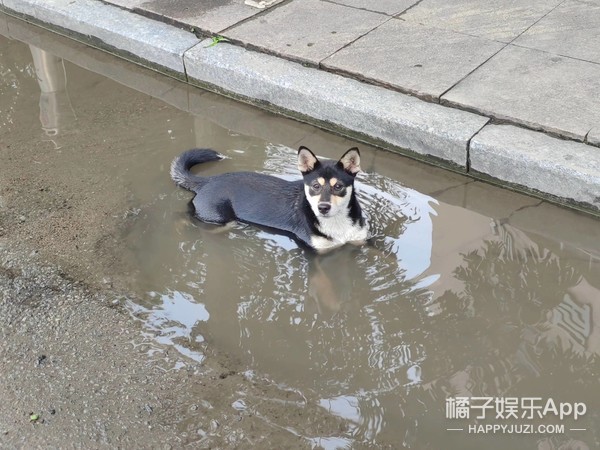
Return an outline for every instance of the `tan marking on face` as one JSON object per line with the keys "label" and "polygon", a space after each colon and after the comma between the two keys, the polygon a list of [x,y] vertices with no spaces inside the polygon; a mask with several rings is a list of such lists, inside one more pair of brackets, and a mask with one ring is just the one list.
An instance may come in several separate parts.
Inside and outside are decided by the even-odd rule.
{"label": "tan marking on face", "polygon": [[323,186],[325,185],[325,179],[323,177],[319,177],[317,180],[320,185]]}
{"label": "tan marking on face", "polygon": [[331,201],[332,205],[336,206],[336,207],[348,202],[349,196],[350,196],[352,191],[352,187],[348,186],[346,189],[346,195],[344,196],[340,196],[333,194],[331,196]]}
{"label": "tan marking on face", "polygon": [[[331,200],[332,204],[337,205],[339,205],[341,202],[342,198],[332,193]],[[338,179],[334,177],[332,177],[329,181],[331,187],[333,188],[338,181]]]}

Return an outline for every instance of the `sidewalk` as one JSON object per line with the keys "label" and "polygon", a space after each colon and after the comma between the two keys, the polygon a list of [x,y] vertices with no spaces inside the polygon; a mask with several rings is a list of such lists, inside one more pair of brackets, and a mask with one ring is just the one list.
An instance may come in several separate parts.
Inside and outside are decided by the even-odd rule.
{"label": "sidewalk", "polygon": [[[345,134],[359,140],[401,152],[486,179],[600,214],[600,0],[535,0],[516,6],[514,1],[436,0],[314,0],[246,1],[255,5],[269,4],[263,9],[245,4],[243,0],[149,0],[0,0],[1,9],[196,85]],[[228,38],[215,45],[208,35]]]}

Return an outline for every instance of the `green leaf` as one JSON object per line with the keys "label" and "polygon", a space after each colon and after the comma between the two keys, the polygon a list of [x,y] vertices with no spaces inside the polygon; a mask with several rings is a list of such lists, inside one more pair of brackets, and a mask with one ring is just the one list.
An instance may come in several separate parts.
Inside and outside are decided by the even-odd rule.
{"label": "green leaf", "polygon": [[210,45],[206,46],[206,48],[215,46],[216,45],[221,42],[228,42],[230,41],[226,38],[222,36],[213,36],[212,38],[212,42]]}

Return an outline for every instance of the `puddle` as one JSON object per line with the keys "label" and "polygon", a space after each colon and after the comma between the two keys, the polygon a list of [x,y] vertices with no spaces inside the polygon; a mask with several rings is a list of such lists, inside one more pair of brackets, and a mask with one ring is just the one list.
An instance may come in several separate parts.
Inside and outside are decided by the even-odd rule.
{"label": "puddle", "polygon": [[[326,449],[380,446],[394,448],[597,448],[600,444],[599,409],[600,297],[600,221],[359,144],[365,172],[357,178],[357,188],[375,243],[372,247],[346,247],[325,256],[309,255],[289,239],[241,224],[223,233],[197,223],[188,215],[189,192],[174,187],[167,174],[171,159],[192,146],[213,147],[230,158],[203,166],[202,174],[246,170],[296,178],[295,153],[300,144],[323,156],[337,159],[354,142],[190,88],[65,41],[43,41],[64,58],[119,80],[121,85],[39,48],[42,38],[15,22],[9,32],[31,45],[0,37],[0,155],[9,168],[0,195],[0,213],[8,229],[25,217],[20,237],[34,235],[40,248],[97,280],[113,279],[132,293],[127,306],[154,340],[199,363],[216,351],[237,360],[247,379],[260,379],[293,395],[295,407],[312,406],[348,425],[340,433],[308,434],[310,418],[298,417],[294,423],[279,423],[277,416],[263,419],[301,438],[306,446]],[[588,411],[576,421],[548,413],[526,421],[524,398],[538,402],[585,402]],[[469,433],[469,425],[564,425],[563,433]],[[448,398],[471,397],[494,400],[490,410],[470,408],[470,421],[448,418]],[[498,418],[500,398],[519,401],[518,420]],[[264,399],[245,398],[231,403],[234,410],[256,412]],[[43,205],[43,189],[60,190],[67,203]],[[38,190],[24,195],[33,202],[21,211],[16,207],[20,185]],[[28,222],[34,216],[58,227],[49,229]],[[146,93],[134,92],[121,84],[134,85]],[[12,148],[36,148],[14,155]],[[483,411],[486,419],[475,419]]]}

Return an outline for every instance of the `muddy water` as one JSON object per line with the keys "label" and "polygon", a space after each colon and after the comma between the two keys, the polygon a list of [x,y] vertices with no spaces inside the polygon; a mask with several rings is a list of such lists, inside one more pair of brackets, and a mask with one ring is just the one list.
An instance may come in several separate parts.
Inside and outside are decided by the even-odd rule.
{"label": "muddy water", "polygon": [[[298,417],[283,423],[277,416],[263,418],[274,426],[289,431],[290,445],[335,448],[389,447],[394,448],[597,448],[600,444],[600,221],[360,144],[363,170],[356,187],[370,226],[373,246],[346,247],[321,257],[307,253],[289,239],[243,224],[224,231],[195,221],[188,212],[189,193],[173,186],[167,174],[171,159],[191,146],[214,147],[229,158],[201,168],[202,175],[245,169],[295,179],[295,152],[303,144],[324,157],[334,158],[357,143],[196,90],[79,46],[11,23],[0,39],[0,145],[3,161],[0,202],[4,233],[20,239],[32,238],[39,251],[92,282],[114,284],[128,292],[126,306],[143,323],[144,335],[200,364],[217,352],[233,359],[247,380],[260,380],[290,394],[289,407],[299,409]],[[287,400],[241,396],[230,408],[256,414],[265,403]],[[585,405],[586,412],[576,419],[556,417],[548,402]],[[308,406],[344,424],[338,432],[320,433]],[[43,203],[46,191],[60,190],[66,202]],[[562,432],[542,433],[539,427],[563,426]],[[468,406],[456,409],[459,398],[467,398]]]}

